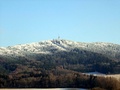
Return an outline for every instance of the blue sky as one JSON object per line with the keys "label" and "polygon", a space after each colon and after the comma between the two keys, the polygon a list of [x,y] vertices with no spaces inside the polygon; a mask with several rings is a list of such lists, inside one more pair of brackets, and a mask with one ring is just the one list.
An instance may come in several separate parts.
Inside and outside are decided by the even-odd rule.
{"label": "blue sky", "polygon": [[71,40],[75,41],[84,42],[108,42],[120,44],[120,0],[0,0],[0,47],[3,46],[12,46],[18,44],[22,44],[26,43],[37,42],[47,40],[55,39],[59,36],[63,39]]}

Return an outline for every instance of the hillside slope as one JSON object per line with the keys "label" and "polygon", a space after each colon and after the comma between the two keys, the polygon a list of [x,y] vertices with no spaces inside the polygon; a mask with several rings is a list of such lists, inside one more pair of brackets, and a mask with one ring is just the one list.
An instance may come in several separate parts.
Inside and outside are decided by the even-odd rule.
{"label": "hillside slope", "polygon": [[[107,83],[109,79],[99,77],[89,76],[84,75],[81,73],[88,72],[93,72],[95,71],[107,74],[119,74],[120,72],[120,45],[109,43],[104,43],[100,42],[94,43],[87,43],[75,42],[67,40],[49,40],[47,41],[39,42],[35,43],[18,45],[6,47],[1,47],[0,50],[0,87],[5,88],[31,88],[29,87],[36,88],[43,88],[58,87],[62,88],[65,87],[72,88],[79,87],[86,88],[97,87],[101,87],[100,84],[97,85],[97,83],[106,83],[104,84],[103,86],[107,84],[111,87],[116,87],[113,83],[113,85]],[[119,84],[118,82],[113,79],[110,78],[111,82],[115,82]],[[109,88],[107,87],[103,87],[107,89]]]}
{"label": "hillside slope", "polygon": [[[7,73],[18,72],[18,68],[20,69],[22,68],[23,69],[22,73],[25,69],[23,68],[27,68],[29,69],[35,67],[33,68],[40,69],[44,69],[48,70],[57,68],[58,67],[62,67],[62,68],[76,71],[81,72],[98,71],[104,73],[120,73],[120,45],[109,43],[95,42],[97,43],[87,43],[75,42],[67,40],[49,40],[47,41],[39,42],[35,43],[19,45],[6,47],[1,47],[0,50],[0,65],[1,73]],[[30,70],[31,72],[33,71],[31,70]]]}

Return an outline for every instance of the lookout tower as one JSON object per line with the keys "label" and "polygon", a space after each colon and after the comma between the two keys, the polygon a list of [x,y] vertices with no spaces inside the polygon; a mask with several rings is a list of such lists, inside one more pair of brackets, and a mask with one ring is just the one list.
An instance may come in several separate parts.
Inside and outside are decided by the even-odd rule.
{"label": "lookout tower", "polygon": [[58,41],[60,38],[60,36],[58,36]]}

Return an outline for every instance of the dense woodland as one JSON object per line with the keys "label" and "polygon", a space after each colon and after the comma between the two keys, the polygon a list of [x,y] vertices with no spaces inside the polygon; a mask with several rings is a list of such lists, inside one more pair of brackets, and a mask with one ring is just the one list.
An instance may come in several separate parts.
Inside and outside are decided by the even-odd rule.
{"label": "dense woodland", "polygon": [[96,53],[84,50],[81,50],[76,48],[68,52],[64,52],[66,51],[60,52],[54,53],[56,51],[54,49],[53,51],[54,54],[46,54],[48,55],[42,54],[33,54],[27,58],[29,56],[25,57],[20,57],[22,56],[14,57],[10,56],[6,57],[0,56],[0,87],[2,88],[6,87],[7,88],[22,88],[26,87],[27,88],[31,87],[36,88],[47,88],[58,87],[63,88],[61,87],[72,88],[80,87],[85,88],[93,88],[97,87],[106,89],[111,90],[117,90],[119,88],[120,81],[117,80],[113,78],[109,78],[93,76],[89,76],[81,74],[81,72],[87,72],[96,71],[107,74],[113,74],[120,73],[120,62],[118,59],[117,61],[111,58],[105,56],[101,54]]}
{"label": "dense woodland", "polygon": [[0,77],[0,87],[3,88],[7,87],[8,88],[57,88],[55,87],[60,88],[90,88],[88,89],[98,88],[100,88],[96,90],[105,90],[103,89],[110,90],[119,90],[120,88],[120,81],[117,80],[113,78],[108,77],[104,78],[106,77],[101,77],[89,75],[84,75],[80,73],[75,72],[59,68],[57,69],[48,71],[44,70],[38,73],[36,72],[28,72],[30,73],[26,72],[18,73],[11,75],[5,75],[1,74]]}

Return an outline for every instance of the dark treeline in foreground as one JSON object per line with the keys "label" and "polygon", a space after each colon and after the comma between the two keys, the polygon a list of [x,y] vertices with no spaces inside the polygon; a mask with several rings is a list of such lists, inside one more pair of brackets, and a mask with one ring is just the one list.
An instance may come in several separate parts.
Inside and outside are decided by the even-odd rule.
{"label": "dark treeline in foreground", "polygon": [[3,88],[7,88],[5,87],[10,88],[57,88],[55,87],[60,88],[90,88],[88,89],[95,88],[99,88],[101,90],[101,89],[112,90],[119,90],[120,88],[120,81],[117,80],[113,78],[107,77],[94,76],[90,75],[91,76],[87,75],[83,75],[83,74],[71,71],[62,69],[63,68],[57,68],[59,69],[48,71],[43,71],[39,73],[31,72],[27,73],[25,71],[23,75],[23,73],[19,73],[12,75],[2,75],[1,73],[0,78],[0,87]]}

